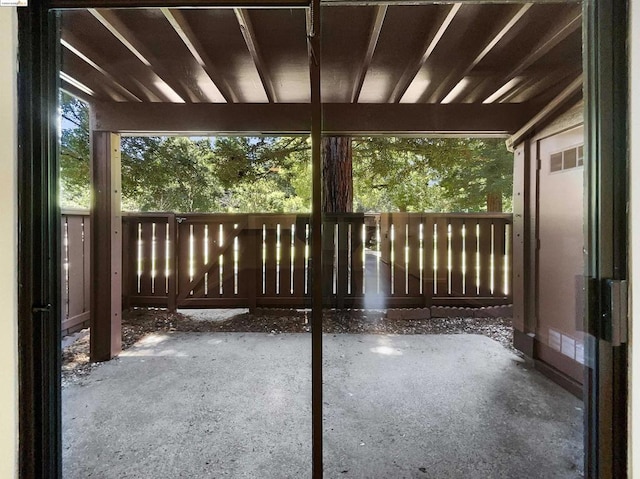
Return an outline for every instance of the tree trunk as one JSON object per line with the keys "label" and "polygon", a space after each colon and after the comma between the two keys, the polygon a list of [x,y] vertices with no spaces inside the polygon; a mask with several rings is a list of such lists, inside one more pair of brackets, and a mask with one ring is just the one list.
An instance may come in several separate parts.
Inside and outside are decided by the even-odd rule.
{"label": "tree trunk", "polygon": [[323,137],[322,142],[323,174],[323,200],[322,211],[326,213],[332,213],[353,212],[353,189],[352,166],[352,141],[351,137]]}
{"label": "tree trunk", "polygon": [[487,212],[502,212],[503,210],[502,197],[502,193],[490,192],[487,195]]}

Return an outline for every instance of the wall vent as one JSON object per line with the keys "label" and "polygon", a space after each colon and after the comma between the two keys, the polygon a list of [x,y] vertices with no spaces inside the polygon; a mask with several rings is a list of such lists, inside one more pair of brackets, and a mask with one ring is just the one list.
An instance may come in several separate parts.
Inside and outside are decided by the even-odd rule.
{"label": "wall vent", "polygon": [[570,148],[550,155],[550,172],[553,173],[571,169],[583,166],[584,162],[584,153],[583,145],[578,145],[580,146]]}

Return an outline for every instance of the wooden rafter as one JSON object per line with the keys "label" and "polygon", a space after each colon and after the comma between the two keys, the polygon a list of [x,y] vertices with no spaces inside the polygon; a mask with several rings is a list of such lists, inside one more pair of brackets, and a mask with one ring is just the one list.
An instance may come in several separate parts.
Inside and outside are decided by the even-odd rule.
{"label": "wooden rafter", "polygon": [[470,63],[465,63],[456,68],[447,76],[445,80],[434,86],[433,91],[427,100],[430,103],[439,103],[452,91],[454,87],[478,65],[506,35],[518,25],[523,26],[525,23],[520,21],[534,4],[528,3],[523,5],[502,25],[490,36],[489,40]]}
{"label": "wooden rafter", "polygon": [[369,37],[366,53],[359,70],[351,97],[351,102],[356,103],[360,95],[365,79],[367,72],[369,68],[377,45],[384,20],[388,8],[386,4],[377,6],[374,20]]}
{"label": "wooden rafter", "polygon": [[[534,46],[530,52],[522,57],[521,61],[514,66],[508,73],[492,84],[501,87],[522,73],[529,67],[539,60],[569,36],[580,28],[582,24],[582,17],[580,9],[572,11],[563,21],[557,23],[558,26],[549,32]],[[468,99],[470,102],[482,101],[489,97],[493,92],[483,88],[472,92]]]}
{"label": "wooden rafter", "polygon": [[135,35],[116,15],[115,11],[90,9],[88,10],[96,19],[152,72],[162,82],[166,85],[169,91],[162,91],[163,95],[170,101],[179,102],[190,102],[202,100],[206,101],[206,98],[199,99],[189,90],[184,87],[170,72],[165,69],[144,44],[144,43],[137,39]]}
{"label": "wooden rafter", "polygon": [[60,41],[62,46],[103,75],[107,81],[111,83],[115,89],[125,96],[127,100],[141,102],[142,100],[137,95],[121,84],[115,76],[102,66],[104,64],[96,53],[82,43],[69,32],[65,31]]}
{"label": "wooden rafter", "polygon": [[238,103],[238,98],[233,89],[216,71],[212,61],[208,56],[197,37],[188,23],[183,13],[178,9],[174,9],[162,8],[161,10],[171,25],[183,42],[197,62],[214,84],[227,102]]}
{"label": "wooden rafter", "polygon": [[238,21],[244,39],[250,54],[252,58],[266,94],[268,101],[272,103],[277,101],[275,89],[259,46],[257,42],[254,28],[247,10],[239,8],[235,8],[234,12]]}
{"label": "wooden rafter", "polygon": [[429,58],[437,46],[440,40],[452,22],[462,5],[461,3],[455,3],[449,9],[442,22],[439,22],[439,26],[435,29],[429,37],[421,53],[419,60],[413,64],[407,66],[396,86],[389,97],[388,102],[393,103],[399,102],[420,70]]}

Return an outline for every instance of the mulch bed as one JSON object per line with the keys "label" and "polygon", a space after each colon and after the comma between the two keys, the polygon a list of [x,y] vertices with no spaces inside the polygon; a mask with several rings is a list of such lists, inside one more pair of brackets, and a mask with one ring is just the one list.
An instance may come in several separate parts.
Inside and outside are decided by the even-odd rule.
{"label": "mulch bed", "polygon": [[[282,310],[278,310],[278,314],[239,314],[223,321],[212,321],[196,320],[179,313],[171,313],[166,310],[150,308],[136,308],[123,312],[122,333],[122,349],[126,350],[147,334],[158,332],[178,331],[183,332],[257,332],[274,334],[310,332],[311,313],[307,311],[288,310],[284,315]],[[346,311],[326,310],[323,316],[323,332],[337,334],[341,333],[370,334],[481,334],[497,341],[506,348],[520,354],[512,345],[513,332],[511,318],[436,318],[417,320],[395,319],[386,319],[383,312],[355,310]],[[101,363],[89,363],[89,333],[62,350],[62,383],[63,387],[86,376]]]}

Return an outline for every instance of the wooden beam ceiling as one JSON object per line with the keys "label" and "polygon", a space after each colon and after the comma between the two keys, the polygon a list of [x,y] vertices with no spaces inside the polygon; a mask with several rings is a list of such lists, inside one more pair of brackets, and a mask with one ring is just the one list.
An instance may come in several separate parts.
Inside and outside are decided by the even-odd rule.
{"label": "wooden beam ceiling", "polygon": [[[578,8],[571,10],[562,20],[552,25],[551,30],[544,35],[541,40],[534,45],[529,52],[521,56],[521,60],[494,84],[502,86],[516,78],[537,61],[541,59],[570,35],[580,29],[582,24],[581,10]],[[492,91],[487,87],[474,91],[467,100],[471,102],[484,101],[492,95],[496,90]]]}
{"label": "wooden beam ceiling", "polygon": [[[526,122],[533,106],[553,98],[581,72],[581,10],[577,4],[484,4],[464,2],[403,6],[385,1],[362,7],[332,7],[323,10],[322,81],[325,115],[324,132],[382,134],[386,133],[481,132],[514,132]],[[309,72],[305,15],[296,2],[294,9],[248,8],[242,3],[226,9],[182,9],[170,7],[142,9],[74,9],[63,13],[61,42],[63,49],[62,86],[70,93],[89,101],[100,110],[95,119],[124,133],[171,133],[181,131],[199,133],[304,133],[309,130]],[[142,123],[136,128],[133,118]]]}
{"label": "wooden beam ceiling", "polygon": [[257,41],[255,31],[249,13],[246,9],[236,8],[234,11],[249,51],[253,60],[269,102],[277,102],[277,98],[274,86],[261,52],[259,45]]}
{"label": "wooden beam ceiling", "polygon": [[[172,134],[180,132],[194,134],[305,134],[311,130],[311,104],[179,104],[159,103],[151,104],[129,103],[101,103],[92,105],[92,129],[119,132],[126,134]],[[444,134],[480,133],[505,134],[514,132],[529,119],[533,112],[529,104],[492,104],[488,105],[434,104],[366,104],[335,103],[323,105],[323,131],[327,134],[430,134],[440,132]]]}
{"label": "wooden beam ceiling", "polygon": [[90,13],[115,37],[132,53],[156,76],[158,81],[164,84],[162,91],[167,101],[179,103],[197,101],[193,93],[185,89],[183,85],[174,78],[172,73],[166,70],[143,43],[138,40],[133,32],[127,28],[121,20],[117,18],[115,11],[111,10],[105,10],[89,9]]}
{"label": "wooden beam ceiling", "polygon": [[442,21],[436,23],[436,28],[428,36],[418,60],[413,64],[408,65],[404,71],[399,82],[396,85],[387,101],[390,103],[398,103],[402,98],[419,71],[429,58],[435,49],[438,43],[462,6],[460,3],[454,3],[448,8],[443,17]]}
{"label": "wooden beam ceiling", "polygon": [[[444,100],[463,79],[490,53],[509,32],[514,30],[518,26],[523,29],[525,22],[520,22],[533,4],[528,3],[516,7],[515,11],[512,15],[508,16],[505,22],[497,27],[497,31],[493,32],[486,43],[481,46],[480,50],[470,62],[459,62],[456,68],[453,68],[447,77],[442,81],[434,85],[428,93],[427,103],[438,103]],[[454,101],[453,98],[448,102]]]}
{"label": "wooden beam ceiling", "polygon": [[355,81],[354,88],[351,98],[351,103],[357,103],[362,89],[367,72],[369,68],[377,45],[384,20],[388,9],[387,5],[381,5],[376,7],[375,17],[372,25],[366,52]]}
{"label": "wooden beam ceiling", "polygon": [[238,97],[231,86],[226,82],[222,76],[218,74],[215,65],[208,56],[197,37],[190,26],[181,10],[175,9],[162,8],[161,10],[175,31],[184,43],[197,62],[215,85],[227,102],[233,103],[238,102]]}
{"label": "wooden beam ceiling", "polygon": [[108,71],[98,63],[104,63],[98,60],[98,55],[87,47],[81,44],[81,42],[74,37],[72,33],[65,31],[60,41],[62,46],[74,55],[89,65],[102,75],[106,81],[110,82],[121,94],[125,96],[128,101],[132,101],[141,102],[142,100],[134,93],[128,89],[118,80],[116,76]]}

